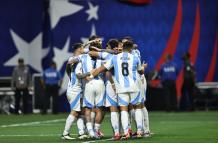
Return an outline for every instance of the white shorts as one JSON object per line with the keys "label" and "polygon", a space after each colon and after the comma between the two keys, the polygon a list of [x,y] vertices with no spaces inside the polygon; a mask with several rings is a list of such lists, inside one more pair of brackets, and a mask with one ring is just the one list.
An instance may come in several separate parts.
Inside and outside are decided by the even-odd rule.
{"label": "white shorts", "polygon": [[75,111],[79,111],[77,112],[81,111],[81,100],[82,92],[81,88],[73,87],[68,87],[66,94],[67,95],[68,103],[69,101],[71,111],[73,110]]}
{"label": "white shorts", "polygon": [[85,88],[83,102],[83,107],[86,107],[91,108],[104,106],[104,100],[105,90],[105,86],[103,80],[99,79],[99,80],[94,79],[86,83]]}
{"label": "white shorts", "polygon": [[117,95],[112,87],[111,83],[106,83],[106,95],[105,106],[108,107],[113,106],[117,107],[118,106],[118,102]]}
{"label": "white shorts", "polygon": [[118,96],[118,105],[121,106],[127,106],[131,103],[132,105],[136,105],[141,103],[141,97],[140,92],[132,92],[128,93],[119,93]]}

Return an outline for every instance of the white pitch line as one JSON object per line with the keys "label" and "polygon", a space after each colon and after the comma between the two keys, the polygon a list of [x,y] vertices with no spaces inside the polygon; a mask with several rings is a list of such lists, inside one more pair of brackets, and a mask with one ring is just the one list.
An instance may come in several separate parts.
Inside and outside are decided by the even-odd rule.
{"label": "white pitch line", "polygon": [[109,139],[98,140],[98,139],[91,141],[87,141],[81,143],[89,143],[100,142],[109,141],[113,140],[113,138],[109,138]]}
{"label": "white pitch line", "polygon": [[5,125],[1,125],[0,127],[4,128],[9,127],[14,127],[25,126],[36,125],[46,123],[55,123],[64,121],[67,119],[54,119],[56,120],[51,120],[41,121],[29,122],[23,123],[13,124]]}

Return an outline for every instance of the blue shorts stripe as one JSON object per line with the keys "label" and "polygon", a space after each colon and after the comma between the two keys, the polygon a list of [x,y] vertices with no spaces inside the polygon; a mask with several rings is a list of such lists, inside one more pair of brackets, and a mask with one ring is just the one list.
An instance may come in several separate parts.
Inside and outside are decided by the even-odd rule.
{"label": "blue shorts stripe", "polygon": [[80,96],[81,98],[80,94],[80,92],[75,99],[70,105],[71,110],[74,109],[74,108],[79,101],[80,103]]}
{"label": "blue shorts stripe", "polygon": [[139,101],[140,97],[140,92],[138,92],[138,94],[136,98],[130,103],[134,105],[136,104],[141,101]]}
{"label": "blue shorts stripe", "polygon": [[127,106],[130,104],[128,103],[118,96],[118,103],[123,104],[121,105]]}

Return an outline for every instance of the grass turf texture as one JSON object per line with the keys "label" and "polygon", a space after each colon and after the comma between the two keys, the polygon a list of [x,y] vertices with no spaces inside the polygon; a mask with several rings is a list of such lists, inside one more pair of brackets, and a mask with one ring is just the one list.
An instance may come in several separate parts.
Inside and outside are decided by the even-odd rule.
{"label": "grass turf texture", "polygon": [[[150,126],[151,130],[154,134],[151,138],[133,139],[129,140],[117,141],[116,142],[131,142],[138,143],[142,142],[151,143],[218,143],[218,112],[211,111],[209,112],[188,112],[176,113],[154,112],[149,112],[150,118]],[[46,115],[34,114],[32,115],[18,115],[20,116],[12,115],[0,115],[0,143],[49,143],[72,142],[80,142],[91,141],[89,140],[77,140],[69,141],[61,140],[60,136],[63,130],[67,114],[51,115]],[[101,128],[105,135],[105,138],[98,140],[93,140],[93,142],[113,142],[115,141],[105,141],[105,139],[111,138],[113,134],[110,122],[109,114],[107,114],[104,120]],[[77,137],[77,128],[74,123],[72,130],[73,137]]]}

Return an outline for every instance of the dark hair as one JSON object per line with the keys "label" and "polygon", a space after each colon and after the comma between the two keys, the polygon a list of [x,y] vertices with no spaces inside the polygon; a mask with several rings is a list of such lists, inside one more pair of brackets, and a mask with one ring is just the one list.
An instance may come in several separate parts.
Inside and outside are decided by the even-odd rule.
{"label": "dark hair", "polygon": [[89,41],[94,40],[98,38],[101,38],[96,35],[93,35],[89,37]]}
{"label": "dark hair", "polygon": [[123,49],[129,49],[133,48],[133,42],[131,41],[127,41],[123,43]]}
{"label": "dark hair", "polygon": [[19,58],[18,61],[18,63],[24,63],[24,59],[23,58]]}
{"label": "dark hair", "polygon": [[173,58],[171,54],[167,54],[166,56],[167,60],[172,60],[172,58]]}
{"label": "dark hair", "polygon": [[50,66],[56,66],[56,63],[53,61],[51,61],[50,64]]}
{"label": "dark hair", "polygon": [[107,44],[113,49],[116,47],[118,47],[119,41],[116,39],[110,39]]}
{"label": "dark hair", "polygon": [[73,49],[72,52],[73,52],[79,48],[81,48],[83,44],[81,43],[75,43],[74,45],[73,43],[73,47],[72,45]]}
{"label": "dark hair", "polygon": [[133,43],[133,38],[129,36],[127,36],[122,39],[122,40],[127,39],[125,40],[132,41]]}

